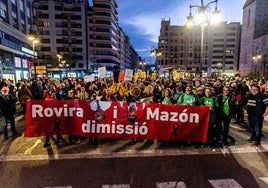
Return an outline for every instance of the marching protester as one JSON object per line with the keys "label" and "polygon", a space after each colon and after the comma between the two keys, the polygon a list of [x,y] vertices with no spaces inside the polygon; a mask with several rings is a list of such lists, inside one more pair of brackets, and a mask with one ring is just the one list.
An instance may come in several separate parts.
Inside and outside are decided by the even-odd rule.
{"label": "marching protester", "polygon": [[17,98],[13,95],[9,93],[9,87],[7,86],[3,86],[1,90],[0,99],[0,107],[2,118],[2,127],[4,136],[4,140],[6,140],[8,139],[8,135],[7,126],[9,122],[11,125],[12,137],[15,137],[19,135],[16,129],[15,124],[16,105]]}
{"label": "marching protester", "polygon": [[84,86],[81,86],[81,90],[82,91],[78,92],[77,97],[79,100],[88,100],[89,99],[89,95],[86,90]]}
{"label": "marching protester", "polygon": [[172,92],[170,88],[166,88],[164,91],[164,95],[162,98],[161,96],[160,103],[165,104],[175,104],[175,101],[172,95]]}
{"label": "marching protester", "polygon": [[214,96],[212,96],[211,88],[209,87],[208,87],[204,89],[205,96],[200,99],[200,104],[202,105],[209,106],[210,108],[210,117],[209,121],[208,130],[207,143],[211,145],[212,144],[214,144],[215,133],[216,119],[216,109],[217,109],[219,105],[218,106],[218,101],[216,97]]}
{"label": "marching protester", "polygon": [[221,78],[217,78],[216,82],[213,84],[213,87],[215,91],[215,95],[217,95],[222,94],[223,88],[224,87],[223,80]]}
{"label": "marching protester", "polygon": [[218,120],[216,124],[216,140],[218,142],[217,145],[221,140],[220,136],[224,137],[222,138],[223,144],[228,146],[231,144],[228,142],[228,138],[232,138],[229,134],[229,130],[231,119],[234,116],[235,112],[235,98],[234,96],[230,94],[230,89],[228,86],[224,86],[223,89],[222,94],[218,95],[217,98],[219,106],[219,107],[216,114],[217,114],[217,118]]}
{"label": "marching protester", "polygon": [[[150,81],[150,78],[140,78],[129,81],[120,81],[120,83],[115,83],[108,78],[99,80],[95,80],[91,82],[83,82],[83,80],[71,79],[60,81],[43,80],[42,83],[58,83],[58,90],[54,92],[51,91],[50,84],[48,84],[48,90],[45,94],[45,100],[67,99],[72,100],[107,101],[125,101],[129,103],[127,119],[130,126],[131,124],[138,123],[135,118],[138,113],[132,104],[144,101],[152,103],[173,104],[179,104],[192,106],[205,105],[210,107],[210,119],[209,119],[207,143],[213,146],[218,146],[222,143],[227,146],[230,145],[227,139],[232,139],[233,143],[235,141],[229,134],[229,128],[231,119],[235,117],[238,123],[243,123],[244,117],[243,115],[247,92],[246,88],[248,83],[240,78],[218,78],[208,79],[204,78],[200,79],[191,78],[182,78],[177,80],[161,78],[160,77]],[[104,112],[99,108],[94,111],[94,120],[99,123],[103,122]],[[97,137],[90,138],[90,142],[97,142]],[[258,139],[254,139],[255,135],[252,133],[252,138],[258,145]],[[60,131],[57,138],[62,141]],[[131,143],[134,144],[136,140],[131,138]],[[239,107],[235,108],[235,105],[241,104],[240,109]],[[50,145],[49,139],[49,135],[46,144]],[[140,97],[149,98],[148,100],[144,100]],[[248,103],[247,107],[250,108],[251,103]],[[252,116],[252,109],[248,113]],[[69,93],[68,98],[66,97],[66,93]],[[144,144],[148,143],[147,141],[153,141],[151,140],[147,140]],[[76,139],[72,139],[74,144]],[[54,123],[60,123],[58,120]],[[67,86],[63,86],[62,82]],[[140,93],[143,89],[144,93]],[[64,92],[60,91],[62,88]],[[251,80],[247,80],[249,83]],[[230,89],[232,86],[232,92]]]}
{"label": "marching protester", "polygon": [[58,93],[60,101],[61,100],[66,100],[68,97],[68,90],[66,86],[65,82],[61,82],[60,85],[59,89],[58,87]]}
{"label": "marching protester", "polygon": [[241,84],[243,83],[238,83],[236,87],[236,93],[235,97],[236,101],[236,119],[235,123],[237,124],[244,123],[244,105],[246,104],[247,100],[247,92],[243,85]]}
{"label": "marching protester", "polygon": [[103,95],[100,100],[103,101],[117,101],[116,96],[115,98],[115,93],[111,93],[111,90],[109,88],[105,88],[103,94]]}
{"label": "marching protester", "polygon": [[[57,94],[55,85],[51,83],[49,84],[47,89],[48,89],[45,94],[44,100],[57,100],[58,98],[57,99],[58,94]],[[60,145],[62,144],[63,139],[61,135],[60,130],[57,130],[58,132],[56,140],[56,143]],[[50,140],[50,136],[48,135],[46,135],[45,140],[44,147],[47,147],[51,145]],[[55,121],[55,123],[60,123],[59,121]]]}
{"label": "marching protester", "polygon": [[[97,93],[95,92],[91,92],[91,95],[90,93],[89,99],[90,105],[96,105],[96,107],[94,107],[95,112],[94,113],[94,119],[97,121],[101,121],[101,119],[104,119],[104,113],[102,114],[100,113],[102,112],[97,110],[100,108],[99,105],[99,100],[97,98]],[[98,144],[98,139],[95,137],[89,137],[89,143],[92,144],[96,144],[94,145]]]}
{"label": "marching protester", "polygon": [[44,92],[43,90],[42,83],[43,82],[39,81],[34,80],[32,83],[32,85],[30,87],[31,92],[34,100],[42,100],[44,96]]}
{"label": "marching protester", "polygon": [[22,81],[20,87],[20,91],[19,89],[18,96],[19,100],[22,107],[22,111],[25,116],[26,112],[26,102],[34,99],[30,89],[28,87],[25,82]]}
{"label": "marching protester", "polygon": [[154,103],[158,103],[162,95],[161,93],[162,93],[161,89],[162,90],[159,83],[161,82],[156,82],[155,86],[154,87],[152,93],[153,91],[153,101]]}
{"label": "marching protester", "polygon": [[187,84],[186,89],[185,87],[185,92],[182,94],[180,96],[177,101],[178,104],[190,105],[191,106],[199,105],[200,103],[200,101],[197,95],[193,93],[193,86],[191,84]]}
{"label": "marching protester", "polygon": [[251,85],[251,92],[248,97],[247,109],[249,125],[251,134],[251,136],[248,140],[253,146],[257,146],[261,144],[262,130],[264,120],[264,116],[268,115],[268,96],[261,92],[259,86],[255,84]]}
{"label": "marching protester", "polygon": [[[126,98],[126,101],[130,103],[133,102],[131,103],[136,102],[140,102],[140,97],[141,89],[139,87],[135,86],[133,86],[130,90]],[[135,144],[136,140],[135,142],[135,139],[131,139],[130,142],[131,144]]]}

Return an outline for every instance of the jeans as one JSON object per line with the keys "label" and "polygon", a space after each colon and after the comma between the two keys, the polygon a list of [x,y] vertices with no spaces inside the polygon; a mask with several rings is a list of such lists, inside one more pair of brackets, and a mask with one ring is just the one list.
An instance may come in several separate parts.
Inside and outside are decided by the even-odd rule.
{"label": "jeans", "polygon": [[264,118],[263,116],[258,116],[254,115],[254,116],[249,115],[248,118],[250,129],[251,135],[251,139],[254,141],[260,142],[261,141],[262,133],[262,129]]}
{"label": "jeans", "polygon": [[7,126],[10,121],[11,126],[11,130],[13,135],[14,136],[18,134],[15,127],[15,119],[14,115],[13,115],[9,117],[3,116],[1,117],[2,121],[2,126],[4,137],[6,138],[8,137]]}

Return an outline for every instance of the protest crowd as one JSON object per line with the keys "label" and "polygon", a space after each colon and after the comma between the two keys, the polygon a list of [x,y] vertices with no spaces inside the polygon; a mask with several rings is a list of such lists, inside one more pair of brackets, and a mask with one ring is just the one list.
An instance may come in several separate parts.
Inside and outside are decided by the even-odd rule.
{"label": "protest crowd", "polygon": [[[95,81],[87,82],[82,78],[64,78],[60,80],[51,78],[32,80],[20,80],[15,86],[12,80],[2,79],[0,86],[1,91],[0,100],[0,107],[2,118],[2,125],[4,140],[8,139],[7,125],[11,122],[12,136],[18,136],[14,121],[14,115],[19,112],[15,110],[11,111],[6,109],[7,104],[13,108],[18,102],[21,106],[21,112],[24,116],[27,111],[25,106],[28,100],[82,100],[119,101],[123,101],[140,103],[144,102],[168,104],[169,105],[187,105],[194,106],[202,105],[209,106],[210,110],[210,115],[206,146],[216,147],[223,144],[227,146],[235,142],[235,138],[231,137],[229,134],[230,123],[247,125],[250,130],[251,136],[248,140],[251,144],[256,146],[261,144],[263,117],[268,114],[268,80],[264,78],[252,80],[246,77],[235,77],[196,78],[180,77],[180,79],[164,78],[149,78],[136,78],[131,81],[117,80],[110,78],[95,79]],[[81,140],[85,139],[80,136],[72,135],[68,136],[69,140],[66,143],[61,134],[56,136],[56,144],[61,144],[65,143],[74,144],[79,144]],[[44,147],[51,146],[50,136],[46,136]],[[98,143],[98,138],[90,138],[89,142],[94,144]],[[158,141],[162,144],[171,144],[167,141]],[[131,144],[135,144],[136,140],[130,139]],[[146,139],[146,143],[155,141]],[[9,94],[5,95],[6,90],[9,90]],[[185,144],[193,144],[191,143],[179,142]],[[245,113],[248,113],[248,121]],[[258,122],[256,126],[253,122]]]}

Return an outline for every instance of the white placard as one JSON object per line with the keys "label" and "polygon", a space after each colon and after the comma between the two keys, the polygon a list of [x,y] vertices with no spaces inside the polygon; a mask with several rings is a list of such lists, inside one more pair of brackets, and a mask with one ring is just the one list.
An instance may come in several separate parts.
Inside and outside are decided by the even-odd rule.
{"label": "white placard", "polygon": [[131,69],[126,69],[125,72],[124,76],[124,80],[132,80],[133,76],[133,70]]}
{"label": "white placard", "polygon": [[91,82],[94,81],[95,77],[94,79],[94,75],[88,75],[84,77],[84,80],[87,84],[87,82]]}
{"label": "white placard", "polygon": [[100,67],[98,69],[100,79],[101,78],[106,78],[106,67]]}

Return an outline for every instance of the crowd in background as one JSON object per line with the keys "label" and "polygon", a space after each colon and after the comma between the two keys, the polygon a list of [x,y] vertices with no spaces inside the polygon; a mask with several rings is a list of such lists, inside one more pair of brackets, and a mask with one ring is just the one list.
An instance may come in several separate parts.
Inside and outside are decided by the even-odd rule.
{"label": "crowd in background", "polygon": [[[12,80],[2,79],[0,85],[0,89],[8,87],[10,96],[16,97],[21,106],[23,115],[26,113],[26,102],[29,100],[92,100],[110,101],[147,102],[169,104],[192,105],[206,105],[210,107],[211,111],[207,144],[212,145],[216,145],[221,144],[230,145],[229,141],[234,142],[235,138],[230,137],[229,132],[229,126],[232,120],[237,124],[245,124],[245,117],[244,113],[248,100],[249,95],[251,92],[251,86],[256,86],[266,97],[268,93],[268,80],[264,78],[260,79],[251,80],[245,77],[219,77],[214,79],[204,78],[180,78],[178,81],[170,78],[160,78],[153,80],[149,78],[139,78],[134,81],[120,81],[116,83],[111,78],[101,79],[96,79],[95,81],[86,83],[82,78],[78,79],[68,78],[60,80],[56,79],[21,80],[14,84]],[[68,141],[72,144],[80,142],[80,138],[71,134]],[[46,136],[45,147],[50,145],[49,136]],[[56,139],[58,144],[62,143],[62,138],[59,134]],[[251,144],[260,145],[260,140],[257,142],[251,138]],[[6,132],[5,139],[8,139]],[[7,124],[5,120],[3,124]],[[268,101],[265,104],[267,107]]]}

